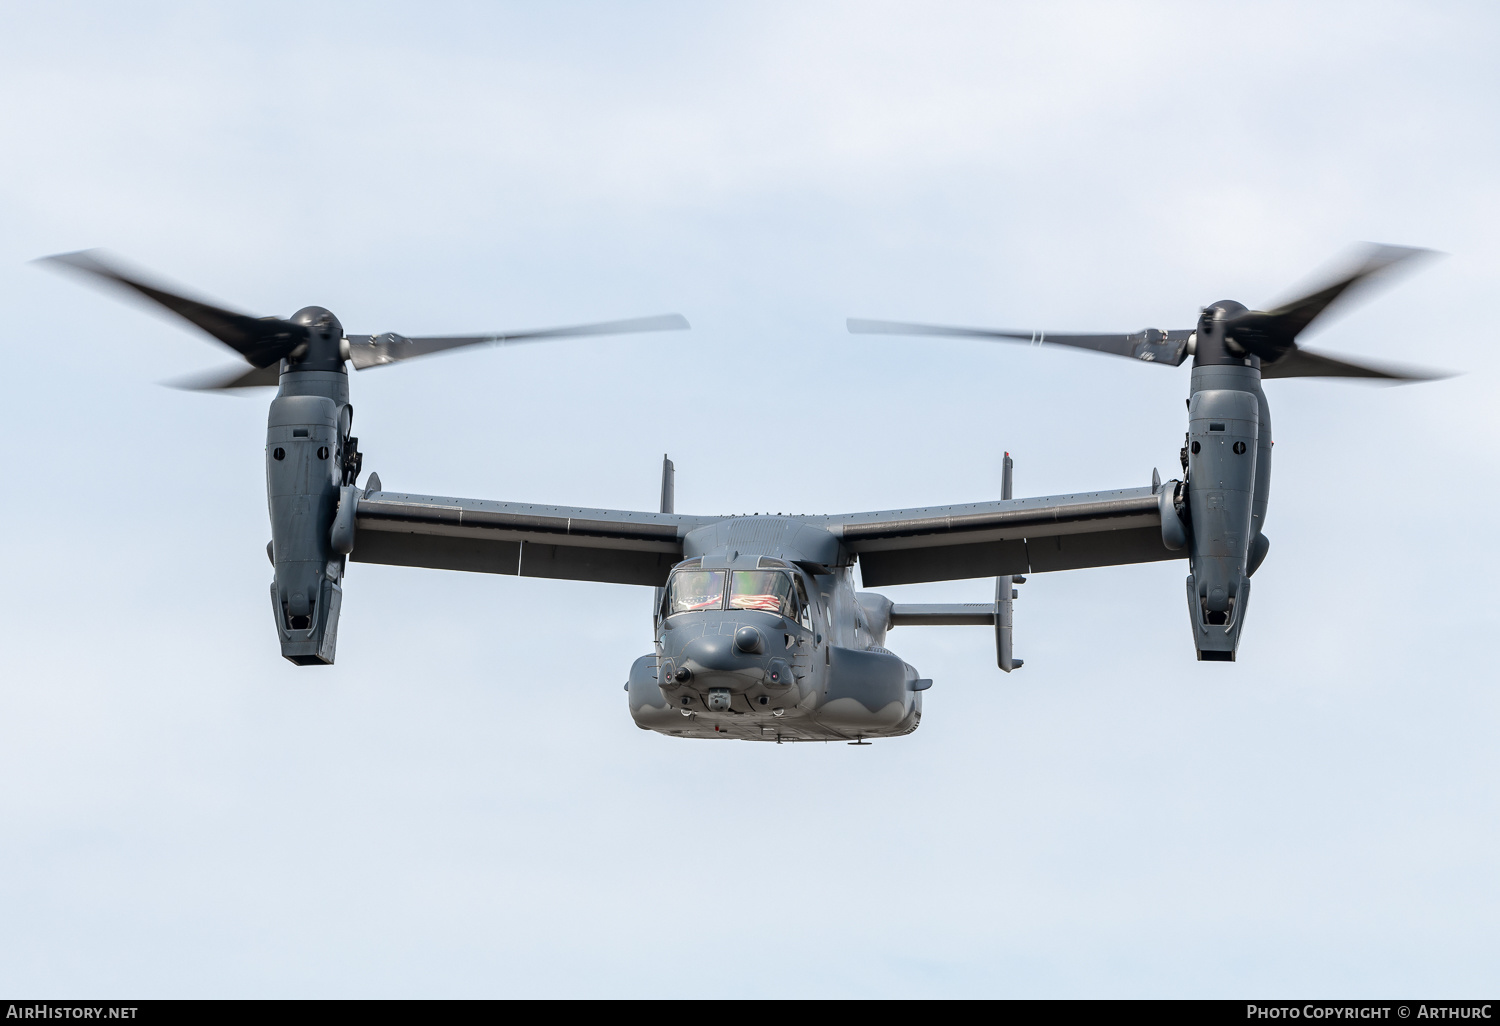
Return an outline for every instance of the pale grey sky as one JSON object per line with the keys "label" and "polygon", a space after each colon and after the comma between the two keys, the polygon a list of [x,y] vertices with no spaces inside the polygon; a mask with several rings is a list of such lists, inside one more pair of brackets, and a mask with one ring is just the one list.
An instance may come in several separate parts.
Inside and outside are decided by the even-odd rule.
{"label": "pale grey sky", "polygon": [[[1500,983],[1500,704],[1492,662],[1497,627],[1495,282],[1500,271],[1500,19],[1489,4],[859,4],[11,4],[0,6],[0,302],[8,315],[0,551],[0,991],[64,996],[983,995],[1475,994]],[[985,629],[896,629],[888,643],[934,681],[918,733],[865,748],[689,743],[636,730],[620,690],[631,660],[651,646],[645,590],[354,565],[348,577],[336,668],[299,670],[279,658],[266,604],[263,395],[234,400],[155,385],[228,359],[191,331],[28,265],[38,255],[98,245],[254,314],[328,305],[351,331],[468,332],[682,311],[693,332],[474,352],[358,375],[352,383],[366,465],[399,490],[625,508],[652,506],[662,451],[678,462],[678,508],[691,512],[872,510],[998,496],[1000,451],[1015,453],[1019,494],[1139,485],[1175,469],[1188,373],[1073,353],[844,334],[846,315],[1075,331],[1188,326],[1203,303],[1274,301],[1359,240],[1430,246],[1450,255],[1319,332],[1325,349],[1464,371],[1450,382],[1393,389],[1314,381],[1271,382],[1277,460],[1264,564],[1237,665],[1194,663],[1178,563],[1033,577],[1016,609],[1019,674],[999,674]],[[704,400],[785,411],[727,427],[694,415]],[[979,580],[894,593],[981,601],[993,585]],[[742,452],[776,452],[781,478],[746,473]]]}

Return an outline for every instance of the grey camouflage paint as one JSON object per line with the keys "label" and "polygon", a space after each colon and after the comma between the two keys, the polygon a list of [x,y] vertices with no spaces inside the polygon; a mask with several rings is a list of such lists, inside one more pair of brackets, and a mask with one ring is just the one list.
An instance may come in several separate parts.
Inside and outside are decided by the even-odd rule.
{"label": "grey camouflage paint", "polygon": [[[1270,548],[1263,531],[1271,486],[1271,420],[1261,378],[1312,376],[1420,380],[1431,374],[1334,358],[1302,348],[1296,338],[1346,291],[1425,252],[1397,247],[1370,247],[1357,267],[1324,288],[1264,312],[1225,300],[1204,309],[1195,329],[1115,335],[1063,335],[850,320],[851,332],[1010,339],[1078,347],[1174,367],[1193,356],[1182,479],[1107,492],[1013,500],[1008,452],[1001,500],[947,507],[827,516],[693,517],[674,513],[673,466],[664,458],[660,509],[655,514],[387,493],[372,473],[361,490],[347,367],[366,369],[459,347],[571,336],[687,328],[679,315],[489,335],[426,337],[348,335],[330,311],[308,306],[289,319],[254,318],[163,289],[92,250],[47,259],[158,304],[233,348],[249,365],[192,386],[211,390],[278,385],[268,418],[266,457],[273,615],[284,657],[300,665],[333,663],[346,560],[506,574],[636,584],[656,588],[654,651],[634,661],[627,684],[630,713],[639,727],[673,736],[777,741],[853,741],[904,735],[919,726],[927,680],[884,645],[888,629],[903,624],[987,624],[996,627],[997,663],[1006,672],[1023,665],[1011,653],[1013,587],[1031,573],[1179,558],[1190,560],[1185,592],[1199,660],[1233,661],[1250,596],[1250,579]],[[799,579],[809,601],[796,618],[756,609],[691,610],[666,616],[661,595],[675,567],[729,571],[774,569]],[[874,586],[994,576],[995,604],[895,604],[879,593],[855,591],[855,562],[865,584]]]}
{"label": "grey camouflage paint", "polygon": [[[673,736],[776,741],[855,741],[908,734],[920,724],[923,682],[914,668],[883,647],[887,618],[872,622],[871,607],[888,611],[891,604],[881,596],[856,594],[848,558],[841,560],[838,541],[829,531],[799,518],[746,517],[722,520],[690,532],[685,539],[686,562],[696,569],[751,570],[777,569],[801,578],[810,601],[810,626],[776,613],[749,609],[681,612],[658,621],[655,652],[635,661],[627,685],[630,712],[638,726]],[[727,688],[731,699],[727,709],[710,709],[710,691]],[[745,651],[737,644],[739,631],[754,630],[760,651]],[[797,563],[819,563],[828,573],[810,573]],[[690,675],[681,683],[674,676],[682,669]]]}

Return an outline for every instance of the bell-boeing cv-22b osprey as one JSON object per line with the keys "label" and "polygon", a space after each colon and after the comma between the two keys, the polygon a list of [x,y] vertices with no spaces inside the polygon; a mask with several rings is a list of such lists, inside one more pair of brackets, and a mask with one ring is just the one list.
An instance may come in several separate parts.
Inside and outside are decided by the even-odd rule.
{"label": "bell-boeing cv-22b osprey", "polygon": [[[1009,454],[999,500],[962,505],[835,515],[700,516],[675,512],[673,465],[664,459],[660,507],[655,513],[578,508],[388,491],[373,473],[357,485],[362,459],[352,427],[348,368],[365,369],[466,345],[688,327],[678,315],[537,331],[455,337],[348,334],[330,311],[308,306],[287,319],[250,317],[177,294],[91,252],[48,258],[156,302],[236,350],[251,365],[192,385],[213,390],[275,384],[265,449],[274,577],[268,594],[282,655],[297,665],[332,664],[347,561],[637,585],[654,589],[655,650],[633,662],[626,687],[631,715],[640,727],[674,736],[789,741],[852,741],[909,734],[921,722],[922,694],[932,683],[885,646],[889,629],[905,625],[993,625],[1000,670],[1012,671],[1012,602],[1025,574],[1187,558],[1186,596],[1193,642],[1200,661],[1234,661],[1255,571],[1269,550],[1264,532],[1273,450],[1263,378],[1321,375],[1416,381],[1433,375],[1340,360],[1298,347],[1297,336],[1347,291],[1424,251],[1375,246],[1356,268],[1314,293],[1264,312],[1224,300],[1203,309],[1194,329],[1115,335],[1059,335],[850,320],[850,331],[1011,339],[1079,347],[1175,366],[1193,358],[1181,478],[1135,488],[1032,498],[1012,498]],[[864,587],[995,577],[994,604],[903,604],[855,586],[856,562]]]}

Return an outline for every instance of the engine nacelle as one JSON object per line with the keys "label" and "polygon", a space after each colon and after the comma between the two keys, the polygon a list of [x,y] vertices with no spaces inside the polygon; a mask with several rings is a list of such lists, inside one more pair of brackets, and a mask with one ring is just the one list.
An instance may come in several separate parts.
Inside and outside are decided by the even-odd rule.
{"label": "engine nacelle", "polygon": [[[298,665],[333,664],[345,560],[335,549],[329,535],[340,503],[342,428],[347,416],[347,383],[342,374],[307,372],[282,375],[282,389],[270,407],[266,453],[267,487],[272,534],[271,552],[276,576],[269,590],[283,656]],[[305,392],[333,392],[335,397]]]}
{"label": "engine nacelle", "polygon": [[1189,545],[1191,575],[1187,578],[1187,594],[1199,660],[1233,661],[1250,593],[1249,562],[1257,526],[1252,515],[1255,501],[1260,399],[1255,393],[1233,389],[1206,389],[1196,392],[1189,402],[1188,475],[1185,487],[1190,528]]}

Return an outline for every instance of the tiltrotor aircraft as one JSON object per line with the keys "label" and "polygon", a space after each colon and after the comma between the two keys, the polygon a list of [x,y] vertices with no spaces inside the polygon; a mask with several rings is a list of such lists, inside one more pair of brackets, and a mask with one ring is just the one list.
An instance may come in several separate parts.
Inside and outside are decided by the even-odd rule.
{"label": "tiltrotor aircraft", "polygon": [[[251,368],[197,381],[193,387],[216,389],[279,385],[269,413],[266,461],[274,575],[269,597],[282,655],[297,665],[332,664],[346,564],[357,562],[640,585],[654,589],[655,648],[634,662],[626,686],[631,714],[638,726],[673,736],[858,743],[915,731],[930,681],[884,646],[889,629],[904,625],[993,625],[1001,671],[1021,667],[1012,650],[1012,603],[1026,574],[1182,558],[1189,560],[1186,593],[1192,637],[1200,661],[1234,661],[1255,572],[1269,551],[1264,529],[1273,452],[1264,377],[1323,376],[1418,380],[1434,375],[1340,360],[1299,347],[1297,337],[1348,290],[1424,251],[1376,246],[1358,267],[1316,292],[1264,312],[1225,300],[1202,309],[1195,329],[1112,335],[1059,335],[850,320],[852,332],[965,336],[1073,346],[1176,366],[1193,357],[1182,477],[1137,488],[1014,499],[1007,453],[999,500],[953,506],[833,515],[696,516],[674,512],[674,464],[664,458],[660,507],[656,513],[577,508],[388,491],[372,472],[361,487],[348,372],[478,343],[688,327],[678,315],[512,334],[416,338],[346,334],[337,317],[321,307],[306,307],[288,319],[250,317],[173,293],[90,252],[47,258],[153,300],[238,351]],[[855,563],[865,587],[986,577],[997,579],[994,604],[903,604],[855,586]]]}

